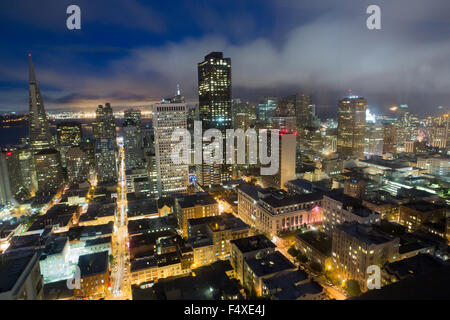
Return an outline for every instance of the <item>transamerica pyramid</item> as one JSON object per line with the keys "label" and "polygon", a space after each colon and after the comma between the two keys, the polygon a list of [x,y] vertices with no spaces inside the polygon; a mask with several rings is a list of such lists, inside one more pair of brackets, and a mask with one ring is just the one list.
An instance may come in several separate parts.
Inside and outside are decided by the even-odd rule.
{"label": "transamerica pyramid", "polygon": [[33,149],[38,150],[47,149],[51,147],[51,135],[48,121],[44,106],[43,100],[41,94],[36,77],[31,54],[28,55],[29,69],[29,133],[30,143]]}

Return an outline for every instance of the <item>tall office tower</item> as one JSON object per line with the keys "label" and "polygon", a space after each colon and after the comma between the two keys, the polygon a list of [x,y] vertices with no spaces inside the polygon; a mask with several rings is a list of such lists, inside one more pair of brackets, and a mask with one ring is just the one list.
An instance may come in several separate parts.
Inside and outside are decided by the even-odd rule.
{"label": "tall office tower", "polygon": [[397,128],[394,124],[390,123],[383,123],[383,154],[386,153],[391,153],[396,151],[396,136]]}
{"label": "tall office tower", "polygon": [[82,151],[86,154],[87,164],[90,173],[94,173],[96,171],[95,168],[96,168],[95,163],[96,163],[95,156],[95,147],[96,145],[95,140],[91,139],[87,139],[83,141],[82,141],[79,146]]}
{"label": "tall office tower", "polygon": [[256,109],[257,105],[253,103],[247,101],[243,101],[240,99],[232,99],[232,121],[234,129],[240,128],[246,130],[252,126],[256,125],[257,116]]}
{"label": "tall office tower", "polygon": [[104,138],[109,139],[113,139],[115,144],[116,134],[116,130],[115,119],[110,103],[106,103],[105,106],[99,105],[96,111],[96,119],[93,125],[93,132],[94,138],[99,139]]}
{"label": "tall office tower", "polygon": [[[268,187],[281,188],[285,189],[285,185],[288,181],[296,179],[296,143],[297,135],[293,133],[283,131],[279,133],[279,165],[278,172],[274,175],[266,175],[262,176],[264,187]],[[268,141],[271,141],[271,137],[268,137]],[[271,146],[268,146],[269,151]]]}
{"label": "tall office tower", "polygon": [[383,152],[384,136],[384,127],[382,123],[367,123],[366,128],[365,146],[364,153],[365,157],[369,157],[373,155],[382,156]]}
{"label": "tall office tower", "polygon": [[431,140],[431,146],[438,148],[446,148],[448,143],[448,132],[449,128],[448,123],[447,124],[443,124],[439,126],[435,126],[429,129]]}
{"label": "tall office tower", "polygon": [[57,124],[57,138],[59,144],[65,144],[75,146],[81,142],[83,138],[82,130],[82,126],[80,122],[71,121],[69,122],[64,122]]}
{"label": "tall office tower", "polygon": [[11,189],[11,185],[9,177],[8,167],[6,157],[6,152],[0,152],[0,207],[6,205],[11,204],[15,202]]}
{"label": "tall office tower", "polygon": [[45,110],[43,101],[36,77],[31,55],[31,54],[28,55],[29,69],[29,133],[30,143],[33,149],[38,151],[39,150],[50,148],[52,141],[47,116]]}
{"label": "tall office tower", "polygon": [[16,200],[22,200],[26,199],[34,195],[37,189],[37,182],[33,155],[34,151],[29,148],[14,147],[4,148],[5,159],[6,159],[11,191]]}
{"label": "tall office tower", "polygon": [[85,182],[89,180],[89,174],[90,172],[89,167],[89,163],[87,154],[79,147],[75,146],[76,147],[71,147],[68,151],[66,155],[67,171],[67,175],[69,183],[81,183]]}
{"label": "tall office tower", "polygon": [[186,119],[187,113],[185,104],[154,104],[152,113],[153,119],[155,145],[156,165],[158,180],[158,191],[159,197],[177,193],[185,193],[187,190],[189,175],[189,169],[188,164],[175,164],[172,160],[172,150],[179,142],[172,142],[172,133],[177,129],[187,129],[187,121]]}
{"label": "tall office tower", "polygon": [[125,161],[126,169],[129,170],[140,168],[142,168],[144,164],[144,156],[142,144],[142,131],[141,112],[138,110],[131,110],[125,110],[125,118],[123,126],[124,136]]}
{"label": "tall office tower", "polygon": [[351,95],[339,101],[338,108],[338,128],[337,147],[337,151],[340,155],[349,156],[353,155],[362,158],[364,155],[364,141],[366,130],[366,115],[367,101],[362,97],[360,97]]}
{"label": "tall office tower", "polygon": [[312,96],[300,93],[293,96],[295,109],[295,113],[297,118],[297,127],[298,129],[306,127],[310,127],[313,126],[313,121],[315,114],[315,107],[312,107]]}
{"label": "tall office tower", "polygon": [[276,97],[266,97],[258,104],[257,109],[257,119],[258,127],[262,129],[266,129],[267,127],[271,122],[273,117],[277,115],[277,108],[278,102]]}
{"label": "tall office tower", "polygon": [[41,151],[34,155],[38,188],[38,192],[55,192],[62,185],[64,181],[60,157],[60,155],[58,151],[54,149],[46,149]]}
{"label": "tall office tower", "polygon": [[97,176],[98,183],[117,183],[118,172],[116,160],[115,143],[115,139],[105,138],[101,138],[96,140],[95,155],[95,164]]}
{"label": "tall office tower", "polygon": [[124,111],[124,122],[123,126],[134,126],[140,129],[142,128],[142,120],[141,111],[139,110],[133,109],[129,109]]}
{"label": "tall office tower", "polygon": [[315,127],[305,127],[300,129],[300,141],[301,145],[299,150],[304,151],[311,153],[318,153],[322,152],[324,146],[324,142],[320,131],[319,128]]}
{"label": "tall office tower", "polygon": [[[231,71],[231,58],[223,58],[223,52],[212,52],[205,57],[204,61],[198,63],[198,80],[199,102],[199,120],[202,121],[202,127],[203,131],[212,128],[221,129],[224,140],[226,136],[226,129],[230,129],[232,125],[231,96],[232,98]],[[197,183],[204,186],[218,185],[227,180],[231,179],[232,169],[231,165],[214,164],[214,165],[201,164],[197,166]]]}
{"label": "tall office tower", "polygon": [[396,126],[397,126],[396,137],[396,144],[402,145],[408,141],[414,141],[417,139],[419,128],[419,119],[417,115],[410,112],[407,105],[401,105],[398,109],[398,114]]}

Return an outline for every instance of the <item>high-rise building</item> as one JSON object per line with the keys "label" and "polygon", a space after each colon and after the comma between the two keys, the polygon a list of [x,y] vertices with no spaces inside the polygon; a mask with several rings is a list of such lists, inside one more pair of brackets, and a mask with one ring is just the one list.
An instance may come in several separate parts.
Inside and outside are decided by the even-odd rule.
{"label": "high-rise building", "polygon": [[0,152],[0,206],[2,206],[13,203],[14,201],[13,195],[11,190],[11,186],[9,176],[8,169],[5,152]]}
{"label": "high-rise building", "polygon": [[96,119],[93,125],[93,132],[94,138],[98,139],[102,138],[113,139],[115,146],[116,132],[115,118],[110,103],[106,103],[105,106],[99,105],[96,111]]}
{"label": "high-rise building", "polygon": [[38,188],[38,192],[54,192],[58,190],[61,186],[64,180],[61,163],[60,155],[58,151],[54,149],[46,149],[41,151],[34,155]]}
{"label": "high-rise building", "polygon": [[[279,134],[279,151],[278,149],[279,157],[279,165],[278,172],[273,175],[265,175],[261,178],[265,187],[283,188],[284,190],[285,185],[288,181],[296,179],[296,143],[297,135],[293,133],[290,133],[285,130],[281,130]],[[268,141],[271,141],[271,138],[268,138]]]}
{"label": "high-rise building", "polygon": [[140,130],[142,125],[141,115],[141,111],[139,110],[133,109],[129,109],[124,111],[124,122],[123,126],[134,126],[139,128]]}
{"label": "high-rise building", "polygon": [[144,156],[142,144],[142,135],[141,112],[138,110],[131,110],[125,110],[125,118],[123,127],[124,135],[125,163],[126,169],[133,169],[142,168],[144,165]]}
{"label": "high-rise building", "polygon": [[391,153],[396,151],[396,135],[397,129],[395,125],[391,123],[384,123],[383,126],[383,154],[387,153]]}
{"label": "high-rise building", "polygon": [[338,153],[345,156],[356,156],[360,158],[364,157],[364,141],[366,130],[366,114],[367,102],[364,98],[355,96],[349,96],[339,101],[338,108],[338,126],[337,149]]}
{"label": "high-rise building", "polygon": [[271,122],[272,121],[272,117],[276,116],[277,112],[277,98],[275,97],[266,97],[258,104],[257,109],[257,119],[259,128],[266,128]]}
{"label": "high-rise building", "polygon": [[51,139],[51,134],[42,96],[38,85],[32,60],[31,54],[28,55],[29,69],[29,135],[31,147],[35,150],[41,150],[50,148],[52,142]]}
{"label": "high-rise building", "polygon": [[69,121],[71,122],[64,122],[57,124],[57,135],[58,143],[61,144],[67,144],[74,145],[74,146],[79,144],[83,138],[82,132],[82,128],[81,123],[77,122]]}
{"label": "high-rise building", "polygon": [[[227,137],[224,130],[232,128],[232,120],[231,99],[232,95],[231,76],[231,58],[224,58],[222,52],[212,52],[205,57],[204,61],[198,63],[198,81],[199,103],[199,120],[202,121],[202,130],[205,131],[209,129],[214,128],[221,130],[223,138]],[[211,165],[203,163],[197,166],[197,183],[203,186],[217,185],[230,179],[232,174],[232,165],[215,164]]]}
{"label": "high-rise building", "polygon": [[89,163],[87,155],[80,147],[71,147],[66,154],[67,172],[68,179],[70,183],[81,183],[89,180]]}
{"label": "high-rise building", "polygon": [[154,104],[152,113],[153,119],[155,146],[156,164],[158,180],[158,191],[160,196],[176,193],[183,193],[187,191],[189,175],[189,169],[188,164],[175,164],[172,160],[172,150],[179,142],[172,141],[172,133],[177,129],[187,129],[186,108],[186,104]]}
{"label": "high-rise building", "polygon": [[116,154],[114,144],[115,140],[106,138],[101,138],[96,141],[95,156],[96,169],[97,175],[97,179],[99,183],[117,183],[117,170]]}
{"label": "high-rise building", "polygon": [[373,155],[382,156],[383,152],[384,134],[384,128],[383,124],[379,123],[367,123],[366,128],[365,146],[364,153],[365,156],[368,157]]}

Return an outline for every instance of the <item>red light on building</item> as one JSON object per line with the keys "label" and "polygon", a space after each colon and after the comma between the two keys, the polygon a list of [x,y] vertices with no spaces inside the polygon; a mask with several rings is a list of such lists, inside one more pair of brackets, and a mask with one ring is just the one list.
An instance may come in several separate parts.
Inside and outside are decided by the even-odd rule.
{"label": "red light on building", "polygon": [[12,152],[8,151],[7,153],[6,151],[6,156],[11,156],[12,154]]}

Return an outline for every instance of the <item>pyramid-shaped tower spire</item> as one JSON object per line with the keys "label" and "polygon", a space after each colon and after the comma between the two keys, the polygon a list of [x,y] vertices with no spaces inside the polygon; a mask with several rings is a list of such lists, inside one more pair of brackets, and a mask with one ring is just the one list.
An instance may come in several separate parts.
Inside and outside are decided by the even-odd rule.
{"label": "pyramid-shaped tower spire", "polygon": [[42,97],[37,81],[31,54],[28,54],[29,72],[29,132],[30,142],[34,149],[39,150],[49,148],[51,145],[51,135]]}

